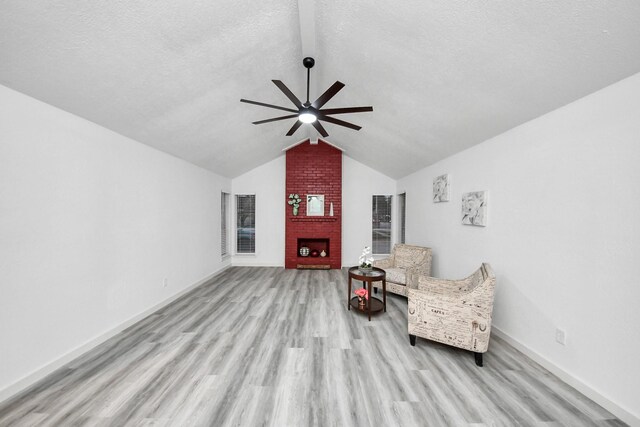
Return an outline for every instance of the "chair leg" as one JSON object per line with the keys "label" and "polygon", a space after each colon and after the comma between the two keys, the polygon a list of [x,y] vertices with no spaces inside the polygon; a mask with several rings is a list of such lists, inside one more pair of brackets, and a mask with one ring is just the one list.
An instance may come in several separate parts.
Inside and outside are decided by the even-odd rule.
{"label": "chair leg", "polygon": [[411,346],[415,346],[416,340],[416,335],[411,335],[410,333],[409,338],[410,336],[410,342]]}
{"label": "chair leg", "polygon": [[474,352],[476,366],[482,367],[483,365],[483,353],[480,353]]}

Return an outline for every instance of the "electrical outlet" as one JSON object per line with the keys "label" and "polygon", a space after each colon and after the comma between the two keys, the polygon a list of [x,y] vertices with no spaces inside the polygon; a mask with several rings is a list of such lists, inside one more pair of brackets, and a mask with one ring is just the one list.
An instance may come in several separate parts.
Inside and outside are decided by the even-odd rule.
{"label": "electrical outlet", "polygon": [[566,345],[566,334],[564,330],[557,328],[556,331],[556,340],[559,344],[564,345]]}
{"label": "electrical outlet", "polygon": [[168,284],[168,279],[165,277],[163,280],[163,287],[166,288]]}

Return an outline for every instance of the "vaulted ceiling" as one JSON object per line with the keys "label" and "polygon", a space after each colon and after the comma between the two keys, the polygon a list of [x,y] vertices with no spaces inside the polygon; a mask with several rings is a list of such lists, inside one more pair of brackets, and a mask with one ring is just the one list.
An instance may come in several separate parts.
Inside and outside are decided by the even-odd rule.
{"label": "vaulted ceiling", "polygon": [[0,83],[227,177],[236,176],[282,154],[282,149],[304,138],[318,136],[314,128],[306,124],[290,137],[285,136],[295,119],[258,125],[250,122],[282,115],[276,110],[240,103],[240,97],[290,107],[291,103],[270,79],[281,79],[300,99],[305,97],[306,73],[301,61],[305,55],[317,59],[311,75],[311,99],[315,99],[337,79],[347,85],[325,107],[374,105],[374,112],[338,116],[363,127],[359,132],[326,123],[330,142],[344,149],[347,155],[396,179],[640,71],[640,2],[636,0],[494,1],[413,0],[401,1],[260,0],[141,0],[133,1],[3,0],[0,4]]}

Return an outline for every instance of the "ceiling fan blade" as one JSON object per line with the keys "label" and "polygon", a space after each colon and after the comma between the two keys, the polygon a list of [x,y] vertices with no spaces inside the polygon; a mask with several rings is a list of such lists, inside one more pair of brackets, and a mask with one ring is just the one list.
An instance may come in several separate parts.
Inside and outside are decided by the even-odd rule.
{"label": "ceiling fan blade", "polygon": [[313,108],[319,109],[325,104],[342,89],[345,85],[337,80],[332,86],[328,89],[317,99],[312,104]]}
{"label": "ceiling fan blade", "polygon": [[320,134],[324,137],[328,137],[328,134],[322,125],[316,120],[316,121],[312,123],[312,124]]}
{"label": "ceiling fan blade", "polygon": [[291,114],[293,115],[288,115],[274,118],[263,120],[252,122],[252,123],[256,125],[270,122],[283,120],[291,118],[298,117],[298,114]]}
{"label": "ceiling fan blade", "polygon": [[327,109],[319,110],[322,114],[326,115],[335,114],[356,113],[361,112],[369,112],[373,111],[373,106],[368,106],[366,107],[353,107],[341,108]]}
{"label": "ceiling fan blade", "polygon": [[303,124],[300,120],[297,120],[291,128],[287,133],[286,136],[290,136],[294,134],[299,127]]}
{"label": "ceiling fan blade", "polygon": [[321,115],[318,119],[321,120],[331,123],[349,128],[356,130],[360,130],[361,128],[362,127],[357,125],[341,120],[328,116]]}
{"label": "ceiling fan blade", "polygon": [[242,102],[257,105],[281,110],[286,111],[297,113],[298,113],[298,110],[295,110],[290,108],[282,107],[270,104],[254,101],[243,99],[239,101]]}
{"label": "ceiling fan blade", "polygon": [[278,80],[272,80],[275,85],[291,100],[296,107],[301,108],[302,108],[302,104],[300,100],[290,91],[282,81]]}

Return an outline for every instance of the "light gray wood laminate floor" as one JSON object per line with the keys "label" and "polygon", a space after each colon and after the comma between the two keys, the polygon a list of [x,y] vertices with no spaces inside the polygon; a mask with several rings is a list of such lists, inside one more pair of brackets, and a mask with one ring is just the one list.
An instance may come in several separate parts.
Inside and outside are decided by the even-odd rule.
{"label": "light gray wood laminate floor", "polygon": [[0,426],[142,426],[146,425],[205,426],[507,426],[524,425],[547,426],[619,426],[623,423],[494,335],[482,369],[476,366],[471,353],[419,339],[415,347],[410,346],[407,331],[406,298],[389,294],[387,312],[373,317],[370,323],[364,315],[347,310],[346,270],[313,271],[270,268],[234,267],[226,270],[211,281],[131,327],[39,382],[22,394],[0,405]]}

